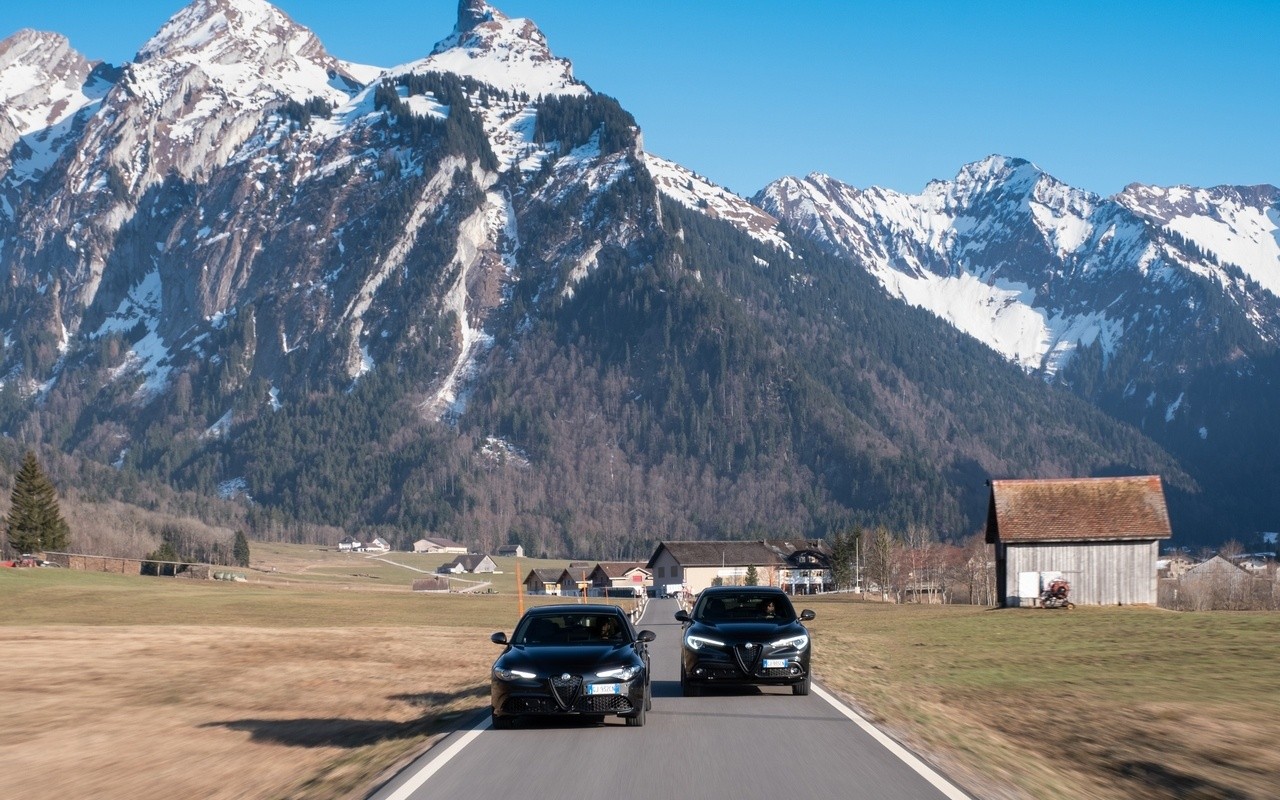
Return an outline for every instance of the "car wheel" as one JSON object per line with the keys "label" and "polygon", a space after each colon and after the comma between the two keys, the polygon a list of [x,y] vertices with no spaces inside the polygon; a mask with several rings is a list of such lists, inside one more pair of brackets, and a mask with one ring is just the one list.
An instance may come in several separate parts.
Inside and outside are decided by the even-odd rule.
{"label": "car wheel", "polygon": [[793,695],[802,696],[806,696],[810,694],[811,682],[811,675],[807,674],[806,675],[802,682],[792,686],[793,691]]}
{"label": "car wheel", "polygon": [[514,721],[512,717],[500,716],[495,713],[492,716],[492,728],[496,730],[505,730],[513,728]]}
{"label": "car wheel", "polygon": [[624,718],[625,724],[629,727],[641,727],[645,724],[646,712],[646,704],[642,703],[637,711],[633,714]]}

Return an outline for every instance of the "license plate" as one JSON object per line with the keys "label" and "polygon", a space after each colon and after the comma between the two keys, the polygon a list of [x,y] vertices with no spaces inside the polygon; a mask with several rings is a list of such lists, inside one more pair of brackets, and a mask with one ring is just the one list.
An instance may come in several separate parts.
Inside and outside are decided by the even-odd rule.
{"label": "license plate", "polygon": [[621,693],[620,688],[620,684],[592,684],[588,686],[588,694],[593,695],[616,695]]}
{"label": "license plate", "polygon": [[787,659],[765,659],[763,663],[764,668],[769,669],[775,669],[786,668],[787,664]]}

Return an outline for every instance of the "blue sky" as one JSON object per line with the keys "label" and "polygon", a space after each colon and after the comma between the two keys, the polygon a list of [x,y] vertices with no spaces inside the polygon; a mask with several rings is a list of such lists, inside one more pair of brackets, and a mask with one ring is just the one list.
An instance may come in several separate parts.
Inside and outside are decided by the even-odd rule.
{"label": "blue sky", "polygon": [[[1280,184],[1280,0],[1199,2],[1134,0],[1090,2],[932,0],[771,2],[742,0],[497,0],[505,14],[534,19],[557,55],[573,60],[577,77],[620,100],[644,129],[646,147],[747,196],[775,178],[820,171],[858,187],[877,185],[916,194],[930,179],[950,179],[962,165],[994,153],[1025,158],[1073,186],[1110,196],[1132,181],[1162,185]],[[425,56],[452,28],[457,0],[277,0],[276,5],[317,33],[333,56],[388,67]],[[26,26],[63,33],[87,57],[123,63],[183,4],[183,0],[49,0],[21,2],[0,2],[0,38]]]}

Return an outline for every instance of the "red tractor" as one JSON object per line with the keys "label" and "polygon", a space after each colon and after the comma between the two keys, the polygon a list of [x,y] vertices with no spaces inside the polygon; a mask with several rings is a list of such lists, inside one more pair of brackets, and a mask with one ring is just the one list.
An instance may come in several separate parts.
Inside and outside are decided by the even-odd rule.
{"label": "red tractor", "polygon": [[1068,582],[1060,578],[1051,582],[1047,588],[1043,591],[1040,599],[1042,608],[1074,608],[1074,604],[1069,599],[1070,586]]}

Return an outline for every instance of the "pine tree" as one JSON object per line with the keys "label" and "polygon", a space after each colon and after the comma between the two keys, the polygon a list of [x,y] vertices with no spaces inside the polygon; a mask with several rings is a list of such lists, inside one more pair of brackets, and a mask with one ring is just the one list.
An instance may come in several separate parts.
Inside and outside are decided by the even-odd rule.
{"label": "pine tree", "polygon": [[745,585],[750,586],[755,586],[759,584],[759,578],[757,569],[754,565],[750,565],[747,569],[744,581]]}
{"label": "pine tree", "polygon": [[250,562],[250,551],[247,539],[242,531],[237,531],[233,546],[233,559],[236,565],[243,567],[248,567]]}
{"label": "pine tree", "polygon": [[14,486],[11,496],[11,508],[5,521],[11,548],[18,554],[64,550],[68,546],[69,526],[61,516],[55,488],[43,472],[33,451],[28,450],[14,481]]}

